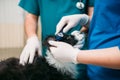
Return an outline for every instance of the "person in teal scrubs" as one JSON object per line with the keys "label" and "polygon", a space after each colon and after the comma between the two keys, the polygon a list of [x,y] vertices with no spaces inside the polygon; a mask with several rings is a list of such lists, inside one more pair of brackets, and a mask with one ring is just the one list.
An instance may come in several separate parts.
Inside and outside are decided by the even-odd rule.
{"label": "person in teal scrubs", "polygon": [[[54,35],[54,34],[56,30],[56,26],[59,21],[63,16],[75,14],[89,14],[91,16],[92,14],[94,2],[94,0],[82,0],[81,1],[85,5],[83,9],[79,9],[76,7],[76,3],[79,2],[80,0],[22,0],[19,2],[19,6],[23,8],[27,13],[25,19],[25,30],[27,37],[27,41],[25,46],[20,56],[20,63],[24,65],[28,60],[28,63],[32,63],[35,55],[36,50],[37,51],[39,55],[45,55],[45,50],[44,46],[41,50],[41,46],[40,46],[42,42],[48,35]],[[40,15],[42,38],[42,40],[40,41],[39,41],[36,33],[37,29],[38,19]],[[76,30],[80,30],[80,25],[77,25],[75,28],[68,32],[68,34],[72,32],[70,31]]]}

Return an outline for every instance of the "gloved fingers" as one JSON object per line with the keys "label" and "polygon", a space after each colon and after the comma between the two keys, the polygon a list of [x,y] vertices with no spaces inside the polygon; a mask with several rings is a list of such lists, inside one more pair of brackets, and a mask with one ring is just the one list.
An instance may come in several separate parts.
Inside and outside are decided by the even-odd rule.
{"label": "gloved fingers", "polygon": [[83,46],[83,44],[79,45],[72,46],[75,48],[81,49]]}
{"label": "gloved fingers", "polygon": [[38,50],[38,55],[41,56],[42,56],[42,52],[40,48]]}
{"label": "gloved fingers", "polygon": [[20,59],[19,63],[23,65],[25,65],[24,61],[23,60],[23,56],[24,58],[23,54],[20,55]]}
{"label": "gloved fingers", "polygon": [[26,50],[23,56],[24,56],[23,59],[25,65],[28,61],[30,54],[31,53]]}
{"label": "gloved fingers", "polygon": [[31,50],[29,58],[29,63],[32,63],[34,59],[36,50],[35,48]]}
{"label": "gloved fingers", "polygon": [[75,26],[71,23],[69,23],[69,25],[68,23],[66,27],[65,25],[65,29],[64,27],[63,31],[65,33],[67,32],[73,27]]}
{"label": "gloved fingers", "polygon": [[19,63],[23,65],[25,65],[24,61],[24,57],[26,53],[26,50],[27,46],[25,46],[20,56],[20,60]]}
{"label": "gloved fingers", "polygon": [[48,42],[49,44],[55,46],[53,45],[57,45],[56,42],[56,41],[49,40]]}
{"label": "gloved fingers", "polygon": [[67,24],[67,20],[64,18],[62,18],[59,22],[56,27],[56,31],[55,34],[59,33],[63,27]]}
{"label": "gloved fingers", "polygon": [[53,41],[52,40],[48,41],[49,44],[57,48],[60,47],[58,48],[69,47],[73,47],[69,44],[64,42],[57,41]]}
{"label": "gloved fingers", "polygon": [[[52,41],[52,40],[48,42],[50,45],[54,45],[53,46],[49,48],[51,53],[53,54],[54,53],[56,52],[56,50],[60,44],[59,43],[61,42]],[[54,56],[53,55],[53,57],[54,57]],[[54,54],[54,55],[55,55],[55,54]]]}
{"label": "gloved fingers", "polygon": [[40,44],[38,48],[37,47],[38,56],[42,56],[42,47],[41,42],[40,40]]}
{"label": "gloved fingers", "polygon": [[53,46],[55,47],[59,47],[61,44],[62,43],[64,42],[60,42],[49,40],[48,43]]}
{"label": "gloved fingers", "polygon": [[20,56],[20,61],[19,62],[20,64],[24,65],[23,62],[23,51]]}

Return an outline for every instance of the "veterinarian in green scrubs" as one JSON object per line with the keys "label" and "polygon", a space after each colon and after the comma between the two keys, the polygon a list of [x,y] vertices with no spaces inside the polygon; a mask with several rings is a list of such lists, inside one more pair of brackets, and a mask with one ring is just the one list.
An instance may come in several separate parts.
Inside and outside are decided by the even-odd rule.
{"label": "veterinarian in green scrubs", "polygon": [[[59,21],[63,16],[75,14],[81,14],[85,13],[90,15],[90,16],[92,15],[92,11],[94,2],[94,0],[21,0],[19,4],[19,6],[23,8],[23,9],[29,13],[26,14],[25,21],[25,29],[27,37],[27,41],[25,46],[20,56],[20,63],[24,65],[28,61],[30,63],[32,63],[35,55],[35,51],[37,51],[40,56],[41,54],[45,55],[45,49],[41,49],[41,46],[39,45],[41,42],[41,41],[39,42],[36,32],[37,31],[37,27],[38,17],[40,16],[41,21],[42,40],[44,40],[44,39],[47,35],[51,35],[55,33],[56,29],[56,26]],[[77,2],[81,2],[85,5],[84,6],[82,9],[80,9],[76,7]],[[70,31],[67,33],[69,33],[74,30],[80,30],[80,25],[76,25],[78,26],[76,27]]]}

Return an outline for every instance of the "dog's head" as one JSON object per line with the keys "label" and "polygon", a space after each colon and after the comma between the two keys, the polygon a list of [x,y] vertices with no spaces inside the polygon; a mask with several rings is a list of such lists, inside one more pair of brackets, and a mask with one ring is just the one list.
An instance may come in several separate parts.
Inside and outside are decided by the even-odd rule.
{"label": "dog's head", "polygon": [[47,53],[46,59],[50,65],[51,65],[56,68],[63,73],[65,73],[72,76],[73,78],[77,78],[76,77],[78,73],[76,67],[76,65],[72,63],[63,63],[59,61],[53,57],[51,52],[49,48],[51,46],[53,46],[48,43],[49,40],[60,41],[65,42],[71,45],[76,48],[80,48],[79,49],[83,47],[84,46],[85,34],[81,33],[78,31],[74,31],[70,34],[72,35],[64,34],[62,34],[62,38],[58,39],[60,40],[56,39],[56,36],[51,36],[51,35],[47,37],[44,41],[43,45],[47,47],[48,51],[47,49],[46,55]]}
{"label": "dog's head", "polygon": [[65,42],[73,46],[73,47],[81,49],[84,45],[85,38],[85,34],[84,33],[80,33],[80,31],[73,31],[70,35],[68,34],[63,33],[63,35],[61,39],[57,40],[55,39],[58,38],[54,35],[48,35],[43,42],[43,46],[47,47],[49,51],[49,49],[50,45],[51,46],[48,42],[49,40],[60,41]]}

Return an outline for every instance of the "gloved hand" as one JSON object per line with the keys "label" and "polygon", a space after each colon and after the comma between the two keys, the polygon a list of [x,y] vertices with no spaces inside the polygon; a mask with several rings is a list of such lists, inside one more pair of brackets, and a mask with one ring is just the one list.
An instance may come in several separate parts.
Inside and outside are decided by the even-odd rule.
{"label": "gloved hand", "polygon": [[35,55],[36,50],[38,53],[38,55],[42,55],[41,52],[41,45],[39,41],[37,36],[33,36],[33,37],[28,38],[27,43],[24,48],[20,56],[20,62],[19,63],[23,65],[25,65],[25,63],[28,63],[26,62],[31,63],[32,63]]}
{"label": "gloved hand", "polygon": [[53,41],[49,41],[49,44],[54,46],[56,47],[50,47],[50,50],[54,58],[62,62],[70,62],[77,63],[77,59],[76,61],[77,57],[77,56],[80,50],[72,47],[72,46],[66,43],[62,42]]}
{"label": "gloved hand", "polygon": [[[71,15],[62,17],[62,18],[58,24],[57,23],[56,29],[56,33],[55,34],[59,33],[61,30],[62,28],[64,33],[65,33],[70,29],[74,27],[79,24],[82,26],[86,25],[88,23],[89,19],[88,15],[84,14],[74,14],[76,15]],[[64,26],[64,30],[63,28]]]}

